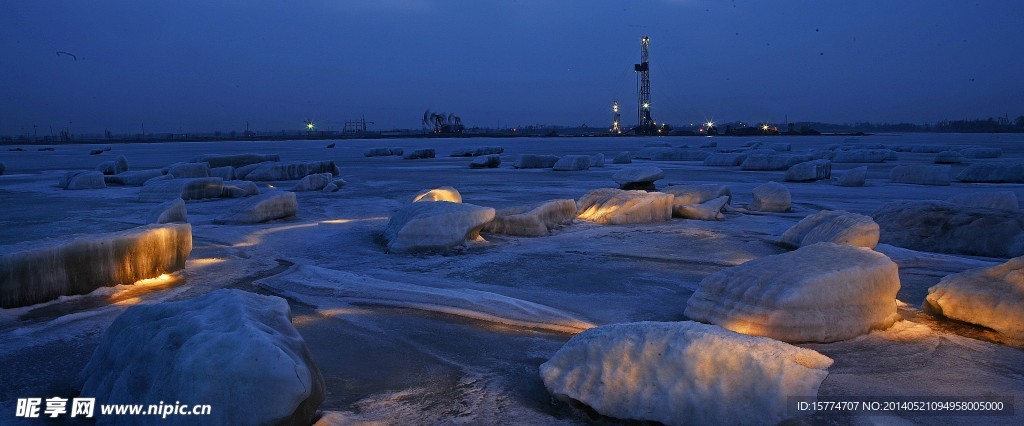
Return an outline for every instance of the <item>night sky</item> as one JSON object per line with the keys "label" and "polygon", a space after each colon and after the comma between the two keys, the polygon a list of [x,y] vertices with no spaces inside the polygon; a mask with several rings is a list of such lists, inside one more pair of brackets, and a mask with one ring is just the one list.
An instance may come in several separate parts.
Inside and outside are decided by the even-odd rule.
{"label": "night sky", "polygon": [[547,124],[608,126],[612,100],[622,103],[625,123],[635,123],[635,77],[631,66],[638,61],[640,37],[651,36],[652,116],[659,122],[682,125],[707,119],[781,122],[787,114],[790,121],[859,121],[918,122],[1024,114],[1024,1],[919,0],[849,1],[731,1],[375,0],[293,1],[230,0],[204,1],[8,1],[0,14],[0,135],[31,133],[33,124],[42,129],[70,126],[73,133],[101,132],[138,133],[143,122],[147,132],[242,130],[247,120],[255,130],[301,130],[304,118],[311,118],[323,129],[340,129],[343,120],[366,116],[376,129],[419,128],[424,109],[457,113],[468,126]]}

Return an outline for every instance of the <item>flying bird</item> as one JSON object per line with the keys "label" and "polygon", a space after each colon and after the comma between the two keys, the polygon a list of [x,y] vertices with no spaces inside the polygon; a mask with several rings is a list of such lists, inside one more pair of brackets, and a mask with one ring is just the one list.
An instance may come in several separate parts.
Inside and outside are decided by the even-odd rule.
{"label": "flying bird", "polygon": [[75,60],[73,61],[77,61],[77,56],[73,54],[67,52],[61,51],[57,51],[56,54],[58,56],[65,55],[69,56]]}

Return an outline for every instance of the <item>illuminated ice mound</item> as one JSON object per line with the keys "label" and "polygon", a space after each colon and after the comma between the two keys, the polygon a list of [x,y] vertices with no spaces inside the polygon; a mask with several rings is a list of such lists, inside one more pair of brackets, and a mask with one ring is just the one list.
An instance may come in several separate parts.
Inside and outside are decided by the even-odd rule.
{"label": "illuminated ice mound", "polygon": [[673,216],[689,219],[711,221],[724,219],[723,210],[730,200],[730,196],[722,196],[699,204],[685,204],[675,203],[673,206]]}
{"label": "illuminated ice mound", "polygon": [[482,228],[483,232],[516,236],[535,237],[549,235],[552,230],[572,223],[576,217],[577,209],[575,200],[568,199],[546,201],[538,205],[521,206],[497,210],[495,218]]}
{"label": "illuminated ice mound", "polygon": [[270,191],[263,194],[250,197],[239,201],[226,213],[212,222],[216,224],[255,224],[294,216],[299,211],[295,193],[283,191]]}
{"label": "illuminated ice mound", "polygon": [[788,212],[791,208],[791,204],[792,200],[790,191],[783,185],[776,182],[769,182],[754,188],[752,193],[753,197],[753,201],[748,207],[749,210],[766,212]]}
{"label": "illuminated ice mound", "polygon": [[85,294],[101,287],[132,283],[182,269],[192,249],[192,226],[186,223],[174,223],[142,226],[124,231],[101,234],[86,234],[56,239],[24,242],[0,247],[0,307],[6,308],[30,305],[47,301],[65,295]]}
{"label": "illuminated ice mound", "polygon": [[651,190],[655,189],[654,182],[664,178],[664,173],[662,169],[654,166],[634,166],[621,169],[612,175],[612,180],[616,182],[621,189],[638,189]]}
{"label": "illuminated ice mound", "polygon": [[180,198],[184,200],[192,200],[218,198],[222,196],[223,190],[223,179],[214,177],[199,178],[167,179],[157,181],[149,180],[141,188],[139,192],[139,201],[148,202],[161,202]]}
{"label": "illuminated ice mound", "polygon": [[291,323],[288,302],[278,297],[260,295],[239,290],[218,290],[193,299],[130,307],[108,327],[88,363],[74,381],[83,397],[90,397],[107,404],[155,404],[159,403],[210,404],[210,416],[196,417],[206,424],[311,424],[325,394],[324,381],[302,338]]}
{"label": "illuminated ice mound", "polygon": [[187,211],[185,202],[180,198],[162,203],[151,210],[147,218],[147,223],[157,224],[178,222],[187,223]]}
{"label": "illuminated ice mound", "polygon": [[672,216],[673,195],[659,192],[648,192],[640,190],[624,190],[608,188],[592,190],[584,195],[578,202],[578,219],[604,224],[636,224],[660,222],[670,220]]}
{"label": "illuminated ice mound", "polygon": [[898,183],[937,186],[947,186],[951,184],[950,169],[950,165],[931,165],[915,164],[913,165],[899,165],[894,167],[890,172],[890,180],[894,183]]}
{"label": "illuminated ice mound", "polygon": [[1019,202],[1014,192],[1010,191],[995,191],[991,192],[976,192],[959,194],[948,198],[946,201],[957,205],[968,207],[973,207],[990,208],[1008,210],[1019,210]]}
{"label": "illuminated ice mound", "polygon": [[881,243],[922,251],[1008,258],[1024,255],[1024,213],[1018,211],[971,207],[940,201],[895,201],[884,205],[871,214],[881,229]]}
{"label": "illuminated ice mound", "polygon": [[329,173],[336,176],[340,175],[340,171],[333,161],[329,160],[323,161],[297,162],[282,163],[276,162],[265,162],[236,169],[236,178],[252,181],[269,181],[298,180],[308,175],[322,173]]}
{"label": "illuminated ice mound", "polygon": [[547,330],[565,333],[577,333],[595,326],[571,314],[543,305],[490,292],[463,288],[441,288],[377,279],[372,277],[308,265],[297,265],[282,274],[258,280],[256,284],[280,295],[315,307],[325,314],[354,305],[369,306],[398,307],[445,314],[512,326]]}
{"label": "illuminated ice mound", "polygon": [[607,325],[591,329],[575,336],[540,368],[540,375],[550,393],[560,398],[580,401],[605,416],[627,420],[659,422],[670,425],[694,424],[776,424],[790,417],[787,408],[788,396],[815,398],[833,360],[817,352],[767,338],[742,335],[716,326],[690,322],[639,322]]}
{"label": "illuminated ice mound", "polygon": [[929,289],[923,308],[926,311],[954,319],[987,327],[1015,340],[1024,340],[1024,257],[1017,257],[999,265],[970,270],[944,277],[939,283]]}
{"label": "illuminated ice mound", "polygon": [[787,246],[796,248],[821,242],[830,242],[836,244],[863,247],[873,249],[877,246],[880,234],[880,227],[871,217],[859,214],[842,211],[823,211],[806,217],[785,232],[780,239],[780,243]]}
{"label": "illuminated ice mound", "polygon": [[447,186],[443,186],[438,188],[423,190],[415,195],[412,200],[413,203],[420,202],[427,202],[444,201],[458,203],[462,203],[462,197],[460,192],[455,188]]}
{"label": "illuminated ice mound", "polygon": [[384,235],[389,252],[404,252],[444,250],[463,245],[469,240],[478,239],[481,228],[495,218],[495,209],[462,203],[440,201],[436,202],[415,202],[405,206],[391,217],[384,231]]}
{"label": "illuminated ice mound", "polygon": [[690,319],[715,324],[740,333],[768,337],[789,342],[830,342],[849,339],[877,329],[886,329],[896,320],[896,295],[901,286],[897,265],[884,255],[869,249],[818,242],[787,253],[759,258],[709,275],[702,281],[698,290],[689,298],[684,314]]}
{"label": "illuminated ice mound", "polygon": [[831,178],[831,172],[832,162],[825,159],[819,159],[806,162],[799,163],[786,170],[785,177],[785,181],[793,181],[804,182],[820,180],[826,180]]}

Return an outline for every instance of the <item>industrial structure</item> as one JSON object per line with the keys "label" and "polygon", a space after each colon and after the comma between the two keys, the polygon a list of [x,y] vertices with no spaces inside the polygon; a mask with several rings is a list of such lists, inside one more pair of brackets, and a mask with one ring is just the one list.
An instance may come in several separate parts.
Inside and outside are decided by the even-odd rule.
{"label": "industrial structure", "polygon": [[638,126],[634,129],[636,135],[646,135],[657,134],[658,130],[656,124],[650,114],[651,98],[649,67],[649,37],[646,36],[641,39],[641,58],[640,63],[634,65],[634,70],[637,77],[638,122]]}
{"label": "industrial structure", "polygon": [[433,129],[433,133],[440,134],[462,134],[465,128],[460,117],[453,114],[437,113],[431,112],[428,108],[423,115],[422,122],[425,127]]}
{"label": "industrial structure", "polygon": [[612,127],[609,131],[613,134],[622,134],[620,123],[620,117],[619,106],[617,101],[613,101],[612,112],[613,110],[613,122]]}

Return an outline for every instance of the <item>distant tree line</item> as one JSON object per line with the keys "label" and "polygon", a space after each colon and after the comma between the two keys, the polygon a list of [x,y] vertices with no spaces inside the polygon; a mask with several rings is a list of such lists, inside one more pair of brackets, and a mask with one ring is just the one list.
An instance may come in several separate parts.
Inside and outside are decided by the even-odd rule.
{"label": "distant tree line", "polygon": [[864,122],[840,124],[816,122],[804,122],[794,123],[799,127],[805,126],[824,132],[863,132],[868,133],[891,132],[932,132],[955,133],[995,133],[1024,132],[1024,115],[1011,120],[1005,115],[1004,117],[981,119],[944,120],[931,124],[901,123],[876,123]]}

